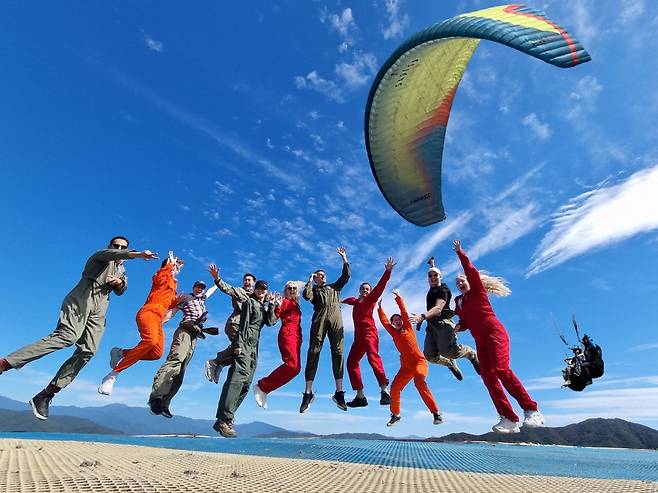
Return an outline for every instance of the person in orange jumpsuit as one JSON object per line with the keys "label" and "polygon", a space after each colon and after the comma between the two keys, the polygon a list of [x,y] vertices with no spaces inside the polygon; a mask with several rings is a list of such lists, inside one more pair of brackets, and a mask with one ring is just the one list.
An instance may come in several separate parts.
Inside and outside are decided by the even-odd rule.
{"label": "person in orange jumpsuit", "polygon": [[183,266],[182,261],[169,252],[168,258],[164,260],[161,267],[152,278],[152,287],[145,303],[135,316],[140,336],[140,342],[134,347],[130,349],[112,348],[110,358],[110,366],[113,370],[104,377],[98,389],[99,394],[111,395],[117,376],[124,370],[141,360],[157,360],[163,356],[164,348],[164,334],[163,325],[165,316],[168,310],[174,308],[177,302],[176,288],[177,282],[175,277]]}
{"label": "person in orange jumpsuit", "polygon": [[389,319],[381,305],[381,299],[378,303],[378,315],[381,323],[393,339],[394,343],[400,354],[400,369],[394,378],[391,387],[391,402],[390,406],[391,417],[386,426],[393,426],[401,419],[400,412],[400,398],[402,390],[412,379],[423,401],[433,416],[433,424],[437,425],[443,422],[439,408],[426,382],[429,369],[428,363],[418,345],[416,336],[409,318],[405,303],[398,291],[394,289],[395,300],[402,314],[395,314]]}

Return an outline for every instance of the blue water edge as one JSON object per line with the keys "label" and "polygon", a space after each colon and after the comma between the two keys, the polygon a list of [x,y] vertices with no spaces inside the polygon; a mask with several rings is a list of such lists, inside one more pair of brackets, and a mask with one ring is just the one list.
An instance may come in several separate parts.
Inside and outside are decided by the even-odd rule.
{"label": "blue water edge", "polygon": [[297,458],[389,466],[397,466],[439,470],[488,473],[539,475],[607,479],[658,481],[658,452],[651,450],[638,450],[545,446],[525,446],[502,444],[409,442],[381,440],[282,439],[198,437],[122,436],[81,434],[44,433],[1,433],[0,438],[96,442],[148,446],[175,449],[286,458]]}

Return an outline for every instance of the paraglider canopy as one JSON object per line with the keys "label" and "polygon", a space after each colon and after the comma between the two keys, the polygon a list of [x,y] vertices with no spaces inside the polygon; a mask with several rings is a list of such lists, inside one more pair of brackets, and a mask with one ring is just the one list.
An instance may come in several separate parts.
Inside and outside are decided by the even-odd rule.
{"label": "paraglider canopy", "polygon": [[419,32],[401,45],[384,64],[377,75],[370,91],[366,106],[365,119],[366,146],[372,170],[381,191],[389,203],[403,218],[419,226],[427,226],[445,219],[441,193],[441,165],[446,128],[456,91],[470,59],[482,38],[504,44],[559,67],[572,67],[591,59],[580,43],[541,12],[521,5],[514,4],[495,7],[460,15]]}

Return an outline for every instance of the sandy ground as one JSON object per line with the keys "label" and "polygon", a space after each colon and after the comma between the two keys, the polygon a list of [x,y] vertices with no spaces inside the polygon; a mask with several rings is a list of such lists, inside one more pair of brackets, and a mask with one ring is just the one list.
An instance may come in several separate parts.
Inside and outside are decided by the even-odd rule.
{"label": "sandy ground", "polygon": [[175,450],[140,446],[105,444],[90,442],[65,442],[38,440],[1,439],[0,444],[0,493],[43,492],[164,492],[168,493],[189,492],[296,492],[346,493],[359,492],[493,492],[497,493],[516,492],[587,492],[594,493],[617,492],[658,492],[658,483],[651,482],[469,473],[367,465],[303,459],[287,459]]}

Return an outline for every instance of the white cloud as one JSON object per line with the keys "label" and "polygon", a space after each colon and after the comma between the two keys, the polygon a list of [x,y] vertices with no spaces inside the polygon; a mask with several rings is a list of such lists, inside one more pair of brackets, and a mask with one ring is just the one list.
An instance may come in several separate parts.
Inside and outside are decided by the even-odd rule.
{"label": "white cloud", "polygon": [[294,79],[295,86],[299,89],[309,89],[324,94],[330,99],[341,103],[345,101],[342,90],[333,81],[324,79],[318,75],[317,71],[313,70],[306,77],[302,76],[296,76]]}
{"label": "white cloud", "polygon": [[345,52],[349,47],[355,43],[354,38],[358,30],[358,28],[354,20],[352,9],[348,7],[344,9],[340,14],[329,14],[326,9],[322,10],[320,14],[320,21],[323,23],[328,22],[330,28],[338,33],[341,39],[339,47],[339,52]]}
{"label": "white cloud", "polygon": [[658,349],[658,343],[646,343],[648,344],[643,344],[635,346],[632,347],[627,350],[631,351],[640,351]]}
{"label": "white cloud", "polygon": [[551,135],[551,131],[550,126],[546,123],[541,122],[534,112],[525,116],[522,121],[523,125],[529,127],[540,140],[547,140]]}
{"label": "white cloud", "polygon": [[403,34],[405,28],[409,26],[410,20],[407,14],[400,15],[400,0],[385,0],[385,9],[387,13],[388,21],[388,25],[382,29],[382,33],[385,39],[398,38]]}
{"label": "white cloud", "polygon": [[572,258],[588,252],[626,239],[638,234],[658,229],[658,165],[655,166],[638,172],[619,184],[586,192],[572,199],[555,214],[551,231],[544,237],[535,253],[527,275],[530,276],[556,266]]}
{"label": "white cloud", "polygon": [[627,24],[633,21],[639,17],[644,13],[645,9],[645,4],[644,0],[626,0],[621,4],[623,5],[622,10],[620,16],[623,24]]}
{"label": "white cloud", "polygon": [[152,50],[158,52],[162,52],[164,48],[163,43],[157,40],[156,40],[151,36],[147,34],[145,34],[143,39],[147,47]]}
{"label": "white cloud", "polygon": [[350,89],[354,89],[362,86],[366,84],[377,69],[377,61],[375,56],[371,53],[355,53],[353,57],[353,62],[349,63],[343,62],[336,65],[335,70],[336,74],[342,79],[346,87]]}

